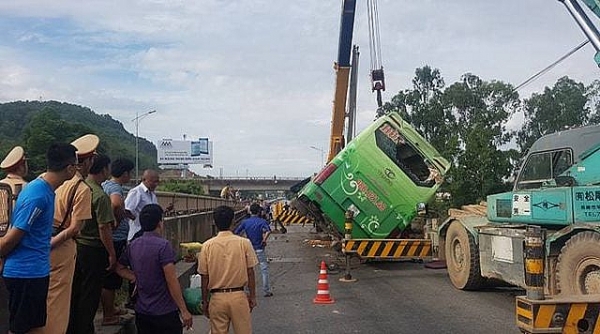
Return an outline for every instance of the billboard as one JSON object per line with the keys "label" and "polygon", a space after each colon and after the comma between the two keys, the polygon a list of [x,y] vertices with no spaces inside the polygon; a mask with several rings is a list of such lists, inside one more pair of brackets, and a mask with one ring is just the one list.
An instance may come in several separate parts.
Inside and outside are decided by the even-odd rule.
{"label": "billboard", "polygon": [[167,139],[163,139],[157,143],[157,162],[160,164],[194,164],[211,165],[213,164],[212,153],[212,141],[209,141],[208,138],[199,138],[198,140],[188,141]]}

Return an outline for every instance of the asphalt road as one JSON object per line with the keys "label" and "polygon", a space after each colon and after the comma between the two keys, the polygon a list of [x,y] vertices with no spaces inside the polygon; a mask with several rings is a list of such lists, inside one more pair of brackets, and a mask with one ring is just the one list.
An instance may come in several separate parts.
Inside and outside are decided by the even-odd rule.
{"label": "asphalt road", "polygon": [[[309,232],[309,227],[291,226],[286,234],[273,234],[266,253],[271,260],[270,271],[274,297],[264,298],[259,292],[258,306],[253,313],[253,325],[254,333],[397,333],[500,333],[505,334],[520,333],[515,324],[514,297],[525,292],[515,288],[490,288],[484,291],[471,292],[459,291],[452,287],[444,269],[426,269],[421,263],[407,262],[372,263],[353,263],[352,276],[359,280],[354,283],[343,283],[338,280],[345,272],[330,271],[328,277],[331,297],[336,301],[332,305],[317,305],[313,303],[316,291],[320,262],[343,264],[343,258],[328,248],[312,247],[303,241],[316,237]],[[208,333],[207,319],[197,315],[194,320],[194,333]],[[257,285],[260,285],[260,274],[257,269]]]}
{"label": "asphalt road", "polygon": [[[438,270],[424,268],[423,264],[410,262],[373,263],[361,264],[353,263],[352,276],[359,280],[354,283],[343,283],[338,280],[344,273],[330,271],[328,277],[331,297],[336,301],[332,305],[317,305],[312,302],[316,292],[320,261],[324,260],[328,264],[343,264],[343,258],[328,248],[312,247],[303,241],[315,238],[308,227],[290,226],[287,234],[273,234],[266,251],[271,260],[270,271],[274,296],[266,299],[259,292],[258,306],[253,313],[254,333],[286,334],[291,333],[433,333],[500,333],[505,334],[520,333],[515,325],[514,306],[514,296],[525,293],[521,290],[512,288],[490,288],[484,291],[472,292],[459,291],[452,287],[444,269]],[[185,333],[208,333],[208,320],[202,316],[194,316],[194,330]],[[7,314],[4,307],[0,307],[0,334],[6,331]],[[0,281],[0,303],[7,303],[6,293]],[[257,280],[260,285],[260,272],[256,270]]]}

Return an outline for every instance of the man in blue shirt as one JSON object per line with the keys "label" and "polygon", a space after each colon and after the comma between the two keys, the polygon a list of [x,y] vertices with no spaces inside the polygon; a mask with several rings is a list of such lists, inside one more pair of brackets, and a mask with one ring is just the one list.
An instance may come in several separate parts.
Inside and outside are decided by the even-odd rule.
{"label": "man in blue shirt", "polygon": [[259,217],[259,215],[262,209],[260,205],[254,202],[250,207],[250,217],[243,220],[241,224],[234,230],[234,233],[239,235],[245,233],[248,239],[250,240],[258,259],[261,271],[263,292],[265,297],[269,297],[273,296],[269,282],[269,275],[267,258],[265,251],[266,242],[271,232],[270,226],[266,220]]}
{"label": "man in blue shirt", "polygon": [[[136,217],[125,209],[123,185],[130,182],[134,164],[131,160],[124,158],[118,158],[111,162],[111,179],[106,181],[102,185],[103,189],[110,198],[111,204],[117,225],[112,234],[115,252],[118,261],[126,246],[129,229],[129,220]],[[104,282],[104,288],[102,292],[103,317],[102,324],[105,325],[118,324],[120,320],[120,315],[124,315],[128,312],[115,306],[115,291],[121,288],[122,282],[121,277],[114,272],[107,272]]]}
{"label": "man in blue shirt", "polygon": [[11,217],[11,227],[5,236],[0,239],[0,257],[5,257],[5,264],[2,272],[9,294],[9,330],[16,334],[28,332],[32,329],[44,326],[46,322],[46,302],[49,284],[50,262],[50,244],[54,212],[55,190],[67,180],[71,179],[75,175],[77,163],[76,148],[69,144],[52,144],[46,153],[47,167],[47,172],[28,184],[21,192],[15,204],[14,212]]}

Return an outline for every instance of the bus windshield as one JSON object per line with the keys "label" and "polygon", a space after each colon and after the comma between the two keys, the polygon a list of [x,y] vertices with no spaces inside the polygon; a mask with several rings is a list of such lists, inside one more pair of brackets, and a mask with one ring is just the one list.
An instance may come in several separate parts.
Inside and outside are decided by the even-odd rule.
{"label": "bus windshield", "polygon": [[384,152],[413,182],[420,186],[431,187],[436,183],[430,174],[437,172],[433,167],[428,166],[424,159],[402,135],[396,128],[386,122],[381,125],[375,132],[375,136],[376,144],[380,150]]}

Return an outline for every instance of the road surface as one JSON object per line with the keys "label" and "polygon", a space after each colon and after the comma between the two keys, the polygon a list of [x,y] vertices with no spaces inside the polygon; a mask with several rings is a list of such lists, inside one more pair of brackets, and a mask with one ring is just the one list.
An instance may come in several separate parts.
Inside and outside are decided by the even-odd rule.
{"label": "road surface", "polygon": [[[514,296],[524,294],[523,289],[492,287],[484,291],[471,292],[459,291],[452,287],[444,269],[427,269],[420,263],[408,262],[369,263],[363,264],[353,263],[352,276],[359,280],[354,283],[343,283],[338,280],[345,272],[330,272],[328,278],[330,294],[336,303],[328,305],[313,304],[319,272],[319,264],[323,259],[328,264],[343,264],[343,259],[334,251],[328,248],[308,245],[305,241],[317,237],[310,233],[309,227],[290,226],[287,234],[273,234],[267,247],[274,297],[264,298],[257,288],[258,306],[253,313],[253,333],[333,333],[465,333],[520,333],[515,324]],[[208,333],[207,319],[202,316],[194,316],[194,333]],[[260,286],[260,273],[257,267],[257,286]]]}

